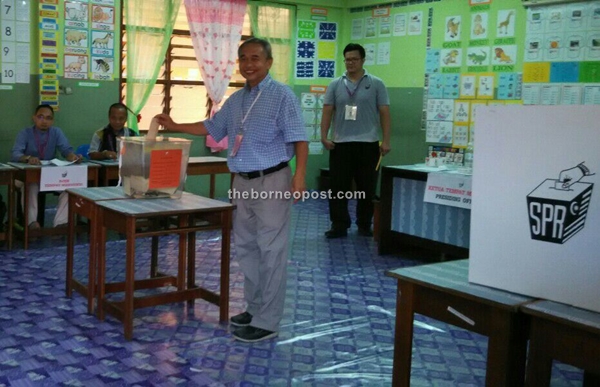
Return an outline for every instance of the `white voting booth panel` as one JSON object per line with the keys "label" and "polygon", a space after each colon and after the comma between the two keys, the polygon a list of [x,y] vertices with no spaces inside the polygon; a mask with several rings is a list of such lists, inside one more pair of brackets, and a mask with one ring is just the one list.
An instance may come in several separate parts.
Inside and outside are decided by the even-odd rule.
{"label": "white voting booth panel", "polygon": [[473,192],[471,218],[469,281],[521,294],[560,302],[595,311],[600,311],[600,106],[523,106],[522,105],[478,107],[475,131],[475,152],[472,185]]}

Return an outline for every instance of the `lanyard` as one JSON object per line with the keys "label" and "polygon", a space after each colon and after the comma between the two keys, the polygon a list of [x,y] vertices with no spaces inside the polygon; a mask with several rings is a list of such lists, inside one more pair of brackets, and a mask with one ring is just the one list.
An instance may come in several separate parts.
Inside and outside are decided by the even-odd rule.
{"label": "lanyard", "polygon": [[244,124],[248,117],[250,112],[262,93],[263,89],[261,89],[253,101],[248,110],[244,116],[241,121],[241,126],[240,131],[243,131]]}
{"label": "lanyard", "polygon": [[42,145],[41,141],[40,136],[36,130],[35,126],[34,129],[34,137],[39,156],[40,159],[44,159],[45,155],[45,151],[48,143],[49,142],[50,132],[51,128],[48,129],[48,135],[45,142]]}
{"label": "lanyard", "polygon": [[344,85],[348,94],[349,97],[353,97],[356,92],[358,91],[360,84],[365,77],[364,75],[363,75],[356,86],[352,92],[350,90],[347,83],[348,82],[348,78],[344,78]]}

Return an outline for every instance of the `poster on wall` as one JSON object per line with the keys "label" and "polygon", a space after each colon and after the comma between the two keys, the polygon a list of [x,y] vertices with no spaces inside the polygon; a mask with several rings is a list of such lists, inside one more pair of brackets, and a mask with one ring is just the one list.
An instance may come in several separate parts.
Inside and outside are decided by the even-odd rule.
{"label": "poster on wall", "polygon": [[421,35],[423,27],[423,12],[419,11],[417,12],[410,12],[409,15],[409,22],[408,35]]}
{"label": "poster on wall", "polygon": [[[0,84],[9,85],[20,83],[30,83],[30,76],[29,72],[30,68],[31,43],[30,38],[30,0],[24,1],[2,1],[2,8],[0,25],[2,26],[0,34]],[[4,89],[12,89],[12,86],[8,86]]]}
{"label": "poster on wall", "polygon": [[295,56],[295,69],[294,74],[296,79],[334,78],[336,66],[337,47],[338,27],[337,23],[329,22],[306,21],[300,20],[297,25]]}

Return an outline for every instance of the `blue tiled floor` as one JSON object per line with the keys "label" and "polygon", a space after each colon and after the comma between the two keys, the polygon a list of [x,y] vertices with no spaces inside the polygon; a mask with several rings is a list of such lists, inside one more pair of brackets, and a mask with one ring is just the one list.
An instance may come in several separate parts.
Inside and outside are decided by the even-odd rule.
{"label": "blue tiled floor", "polygon": [[[199,299],[191,308],[184,303],[136,310],[133,341],[124,341],[122,325],[110,316],[103,322],[88,314],[84,298],[77,294],[70,299],[65,297],[65,237],[44,238],[35,241],[26,252],[18,247],[11,252],[0,250],[0,385],[25,386],[77,385],[84,386],[169,386],[182,385],[207,386],[390,386],[392,371],[396,281],[384,275],[384,270],[423,263],[422,258],[429,258],[425,252],[410,251],[400,256],[378,256],[372,239],[358,236],[353,228],[347,238],[328,240],[322,236],[329,226],[327,203],[318,199],[294,205],[292,252],[290,256],[286,311],[278,339],[249,345],[233,341],[227,326],[218,322],[218,308]],[[487,342],[484,337],[417,315],[411,386],[484,386]],[[218,291],[219,275],[220,235],[208,231],[197,236],[197,280],[212,289]],[[107,245],[108,268],[107,277],[113,280],[123,278],[124,241],[114,240]],[[243,311],[243,277],[234,256],[231,264],[230,315]],[[570,366],[555,363],[552,386],[581,386],[582,372]],[[176,238],[162,237],[160,243],[160,270],[175,274],[177,245]],[[137,243],[136,276],[143,277],[149,272],[150,241],[141,238]],[[88,245],[76,245],[76,278],[86,278]]]}

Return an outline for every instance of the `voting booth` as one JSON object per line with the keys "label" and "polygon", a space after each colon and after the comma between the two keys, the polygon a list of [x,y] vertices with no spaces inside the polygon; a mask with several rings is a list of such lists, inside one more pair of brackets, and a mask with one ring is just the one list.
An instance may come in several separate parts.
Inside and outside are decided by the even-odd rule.
{"label": "voting booth", "polygon": [[472,184],[473,193],[471,215],[469,281],[525,295],[546,299],[600,312],[600,150],[600,106],[525,106],[511,105],[478,107],[475,131],[475,150]]}

